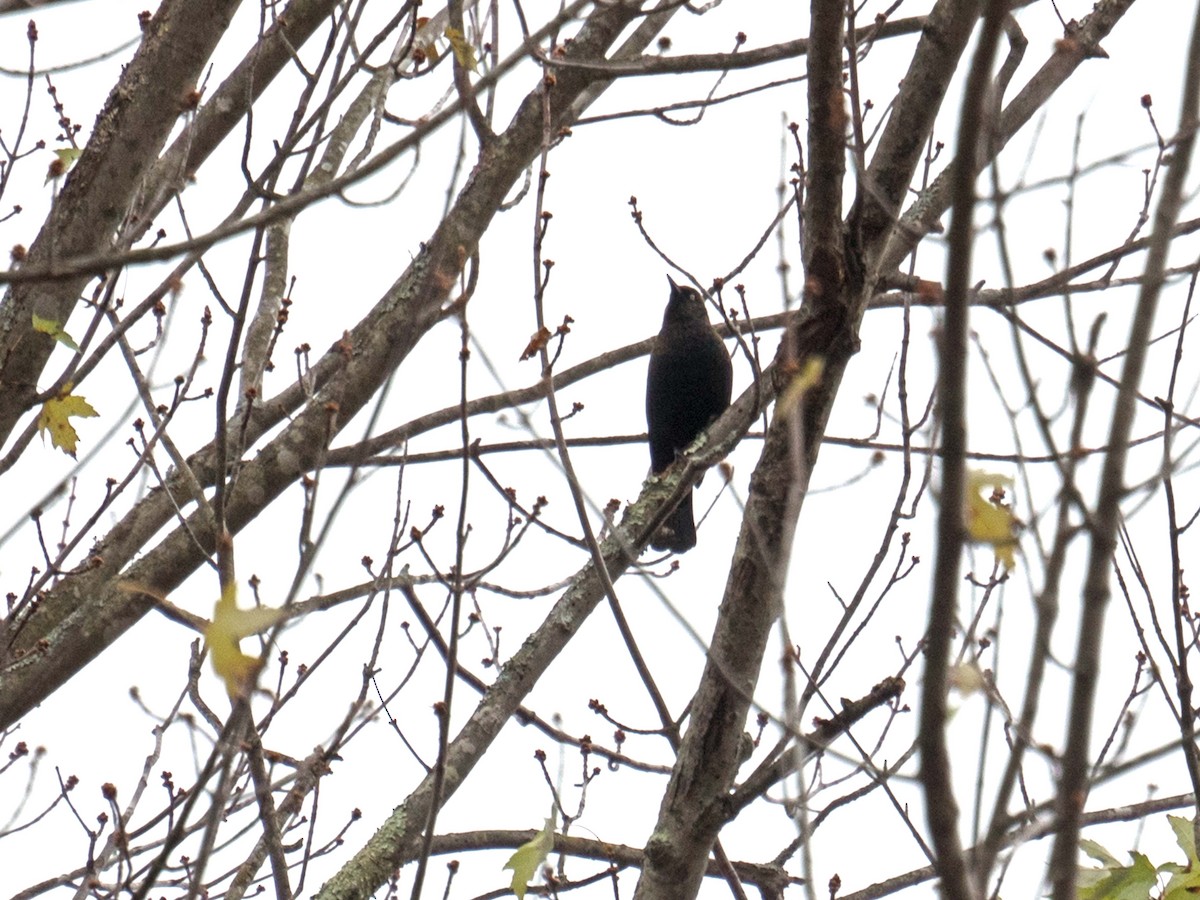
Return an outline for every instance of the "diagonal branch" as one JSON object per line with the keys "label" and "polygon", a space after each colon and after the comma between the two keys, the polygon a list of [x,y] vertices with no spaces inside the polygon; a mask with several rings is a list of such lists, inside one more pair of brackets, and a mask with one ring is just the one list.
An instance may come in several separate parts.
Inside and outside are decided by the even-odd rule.
{"label": "diagonal branch", "polygon": [[1069,900],[1076,896],[1076,864],[1082,816],[1090,785],[1093,704],[1100,663],[1101,638],[1110,591],[1109,581],[1120,513],[1119,504],[1125,493],[1125,466],[1136,406],[1137,393],[1146,359],[1171,242],[1170,236],[1182,208],[1185,185],[1200,124],[1200,11],[1195,12],[1184,76],[1178,135],[1155,215],[1154,229],[1146,261],[1144,278],[1135,308],[1120,385],[1114,404],[1108,444],[1110,448],[1102,469],[1097,504],[1090,522],[1090,550],[1074,664],[1074,675],[1066,745],[1061,762],[1062,773],[1057,792],[1058,832],[1051,857],[1049,875],[1055,900]]}
{"label": "diagonal branch", "polygon": [[[606,595],[604,581],[592,560],[588,561],[544,620],[504,666],[447,750],[444,780],[437,800],[443,803],[451,797],[555,659]],[[759,390],[752,385],[709,430],[698,451],[663,475],[647,481],[637,501],[627,508],[622,521],[599,547],[610,580],[615,581],[621,577],[656,530],[656,520],[663,519],[674,495],[691,489],[697,474],[729,453],[753,423],[759,411]],[[367,897],[403,863],[413,860],[419,852],[423,827],[435,799],[432,773],[420,783],[356,855],[323,887],[318,900]]]}
{"label": "diagonal branch", "polygon": [[938,350],[938,399],[942,438],[942,466],[935,560],[925,641],[925,666],[920,709],[919,742],[926,815],[944,895],[951,900],[968,900],[975,897],[958,831],[958,807],[952,780],[946,730],[949,657],[955,627],[962,555],[965,539],[962,517],[965,496],[966,408],[969,302],[974,225],[976,148],[986,139],[987,87],[1008,4],[1003,0],[989,0],[984,11],[984,24],[967,79],[959,119],[956,163],[951,170],[954,206],[950,229],[945,311]]}
{"label": "diagonal branch", "polygon": [[[239,4],[238,0],[172,0],[161,7],[147,26],[143,41],[108,98],[94,126],[93,133],[28,254],[27,265],[42,268],[63,257],[86,256],[107,250],[131,207],[143,176],[162,148],[201,72]],[[0,443],[6,440],[20,417],[32,404],[42,372],[56,341],[32,330],[32,315],[62,323],[68,319],[89,276],[78,275],[58,281],[35,285],[13,285],[0,307]]]}
{"label": "diagonal branch", "polygon": [[[227,502],[228,527],[234,534],[254,520],[266,506],[312,468],[334,435],[360,410],[429,329],[442,319],[444,304],[462,269],[506,196],[540,148],[542,133],[541,82],[517,110],[509,127],[485,156],[449,213],[414,260],[372,311],[325,355],[329,376],[307,407],[241,471]],[[23,624],[17,651],[24,655],[0,675],[0,721],[11,723],[43,699],[144,615],[152,605],[152,595],[169,595],[206,557],[191,534],[204,534],[204,527],[179,528],[125,571],[121,571],[172,517],[172,503],[160,492],[150,496],[111,530],[84,568],[46,594],[34,616]],[[638,12],[634,5],[600,8],[590,15],[567,53],[600,56]],[[551,90],[550,105],[554,129],[565,125],[575,99],[592,85],[591,75],[565,71]],[[210,465],[199,478],[215,478]],[[138,584],[138,592],[122,586]]]}
{"label": "diagonal branch", "polygon": [[[1085,60],[1105,56],[1100,44],[1136,0],[1100,0],[1086,17],[1074,26],[1066,37],[1055,44],[1054,52],[1003,111],[992,138],[979,149],[976,159],[976,173],[980,172],[1032,118]],[[948,209],[952,199],[951,181],[955,163],[952,159],[946,168],[906,211],[888,235],[886,245],[875,249],[875,271],[885,275],[895,268],[934,226],[940,216]]]}
{"label": "diagonal branch", "polygon": [[864,249],[873,257],[892,228],[920,161],[925,145],[977,18],[975,5],[957,0],[940,0],[926,18],[922,34],[868,168],[859,186],[859,196],[856,202],[857,222],[851,226],[858,232]]}
{"label": "diagonal branch", "polygon": [[[689,722],[653,831],[646,844],[646,860],[634,900],[690,900],[696,895],[722,820],[711,811],[728,795],[743,755],[743,732],[770,630],[780,611],[795,527],[834,397],[855,341],[849,329],[865,303],[865,292],[848,290],[841,209],[847,118],[841,80],[845,20],[842,0],[812,0],[809,51],[807,55],[810,159],[804,215],[807,265],[804,304],[797,323],[785,334],[774,364],[762,378],[783,395],[768,429],[762,453],[751,479],[749,495],[704,673],[691,707]],[[805,391],[793,387],[806,362],[824,367],[820,383]]]}

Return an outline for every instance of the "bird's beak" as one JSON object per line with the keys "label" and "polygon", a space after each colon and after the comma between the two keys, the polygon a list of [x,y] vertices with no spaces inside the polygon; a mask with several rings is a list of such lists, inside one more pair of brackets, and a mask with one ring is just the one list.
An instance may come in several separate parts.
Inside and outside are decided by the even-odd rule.
{"label": "bird's beak", "polygon": [[674,281],[668,273],[667,278],[670,285],[673,293],[678,291],[679,287]]}

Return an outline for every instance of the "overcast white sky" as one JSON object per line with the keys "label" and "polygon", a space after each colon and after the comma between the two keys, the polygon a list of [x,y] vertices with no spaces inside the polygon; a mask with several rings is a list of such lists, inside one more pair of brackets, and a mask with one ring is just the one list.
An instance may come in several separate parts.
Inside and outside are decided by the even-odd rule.
{"label": "overcast white sky", "polygon": [[[546,317],[575,319],[563,367],[657,332],[666,295],[663,265],[631,225],[628,200],[635,195],[655,241],[705,286],[732,269],[749,252],[776,212],[785,120],[804,122],[804,84],[799,82],[709,110],[697,127],[672,127],[647,117],[581,126],[550,157],[547,206],[554,214],[544,255],[555,261]],[[140,774],[153,723],[127,696],[134,684],[151,710],[164,712],[183,685],[193,633],[152,613],[23,723],[16,739],[48,750],[28,809],[39,809],[55,791],[54,767],[81,777],[75,805],[88,823],[101,810],[100,783],[128,790]],[[440,217],[459,133],[452,124],[423,145],[420,175],[396,201],[364,210],[333,199],[303,216],[292,232],[296,303],[268,395],[291,382],[292,347],[304,340],[320,353],[375,302]],[[1105,43],[1110,59],[1089,61],[1003,159],[1006,187],[1061,176],[1069,166],[1077,117],[1086,111],[1081,156],[1085,164],[1154,142],[1139,97],[1150,93],[1162,132],[1173,132],[1191,5],[1141,3]],[[852,592],[876,546],[899,473],[895,459],[869,472],[869,453],[828,446],[801,519],[788,594],[790,632],[803,651],[817,652],[841,611],[830,591]],[[534,383],[537,364],[516,362],[533,328],[530,252],[534,210],[530,199],[496,220],[482,247],[482,278],[471,308],[473,333],[504,389]],[[586,696],[623,700],[622,715],[649,727],[654,720],[607,616],[596,615],[527,704],[547,717],[559,712],[567,730],[609,742],[611,729],[586,710]],[[549,803],[530,753],[548,740],[513,725],[439,820],[439,830],[538,827]],[[74,2],[0,20],[0,68],[27,66],[26,22],[38,22],[38,67],[64,65],[134,40],[143,2]],[[325,835],[336,832],[353,806],[365,813],[346,841],[357,847],[406,793],[419,770],[389,731],[369,729],[335,771],[321,815]],[[701,529],[701,544],[660,587],[699,636],[710,634],[759,442],[746,440],[731,458],[736,478]],[[816,842],[818,885],[838,871],[846,892],[922,864],[920,853],[878,793],[840,813],[863,824],[834,826]],[[828,690],[828,699],[860,695],[899,663],[895,635],[913,636],[926,611],[932,504],[909,526],[922,564],[895,592]],[[674,53],[726,51],[739,30],[752,48],[805,34],[806,17],[793,2],[727,0],[702,18],[680,13],[667,29]],[[1075,260],[1118,244],[1134,225],[1152,148],[1085,179],[1076,207]],[[372,526],[342,530],[326,548],[301,596],[363,579],[361,555],[383,556],[395,474],[375,473],[343,516]],[[703,661],[703,651],[653,593],[631,576],[619,585],[635,631],[648,635],[671,708],[683,709]],[[457,327],[447,322],[403,364],[385,409],[388,426],[457,401]],[[870,315],[828,433],[860,438],[874,429],[875,410],[859,398],[884,393],[901,318],[890,311]],[[85,860],[87,841],[62,807],[49,823],[0,840],[0,897]],[[638,433],[643,430],[644,359],[563,394],[586,409],[568,424],[571,436]],[[302,500],[298,490],[237,538],[239,574],[261,576],[264,603],[280,602],[296,559],[294,522]],[[1050,273],[1041,250],[1064,247],[1063,187],[1057,184],[1019,196],[1005,212],[1016,280],[1035,280]],[[662,784],[641,774],[605,774],[590,793],[586,826],[601,839],[639,843],[654,820]],[[122,426],[121,438],[80,472],[78,508],[89,510],[103,491],[102,478],[128,465],[126,397],[97,376],[85,392],[102,415],[81,425],[81,460],[112,426]],[[595,503],[635,499],[647,465],[644,446],[578,450],[580,478]],[[3,481],[0,534],[8,533],[72,463],[49,447],[35,446]],[[51,158],[47,149],[22,166],[0,201],[0,215],[18,203],[24,212],[0,223],[0,247],[32,243],[52,193],[40,176]],[[237,193],[239,140],[211,158],[183,198],[194,230],[219,222]],[[68,115],[87,132],[130,48],[92,66],[51,76]],[[548,520],[576,533],[568,490],[543,459],[527,454],[491,460],[525,497],[549,496]],[[156,376],[163,386],[189,364],[207,291],[194,271],[185,284]],[[688,86],[681,76],[620,82],[590,111],[596,115],[704,93],[712,79],[704,74]],[[779,809],[761,809],[727,834],[729,856],[760,861],[788,842],[793,828]],[[973,449],[1010,452],[1013,438],[978,364],[971,427]],[[877,118],[901,75],[916,36],[879,45],[864,70],[864,95],[875,97]],[[295,708],[272,732],[280,748],[302,757],[342,712]],[[1030,47],[1012,88],[1018,89],[1049,53],[1061,30],[1049,1],[1021,13]],[[410,472],[414,524],[436,503],[457,503],[457,463]],[[773,241],[740,277],[755,315],[778,310],[780,289]],[[511,587],[531,588],[575,571],[579,554],[548,555],[525,549],[507,576]],[[0,588],[20,593],[38,553],[35,533],[24,527],[0,546]],[[281,642],[295,662],[311,658],[353,612],[347,608],[289,628]],[[1078,300],[1080,321],[1109,310],[1100,356],[1124,346],[1126,294]],[[911,391],[922,405],[932,382],[931,316],[915,313]],[[1113,628],[1103,696],[1122,698],[1133,672],[1133,638]],[[979,696],[962,698],[951,732],[971,771],[985,707]],[[211,85],[240,59],[254,33],[257,9],[250,3],[218,52]],[[372,636],[365,632],[324,675],[329,695],[342,703]],[[542,600],[503,607],[503,653],[511,652],[549,606]],[[0,76],[0,137],[13,140],[25,99],[22,77]],[[230,294],[239,291],[246,243],[232,242],[211,252],[208,264]],[[217,582],[206,570],[170,599],[197,614],[209,616]],[[1010,627],[1030,617],[1030,576],[1022,566],[1003,593]],[[360,204],[385,199],[408,171],[405,159],[349,193]],[[40,76],[33,89],[27,134],[52,139],[55,119]],[[174,730],[162,763],[185,784],[193,756],[208,754]],[[279,104],[259,104],[260,160],[291,107],[283,84]],[[1040,874],[1036,849],[1008,876],[1006,896],[1033,896]],[[198,402],[176,422],[185,444],[211,430],[211,408]],[[990,352],[1007,353],[1007,326],[986,311],[973,320]],[[978,279],[997,287],[1004,281],[990,233],[979,243]],[[485,441],[519,439],[525,431],[511,415],[473,425]],[[1145,772],[1162,794],[1186,790],[1186,774],[1174,763]],[[124,296],[135,302],[162,276],[159,267],[124,274]],[[915,271],[934,281],[943,277],[940,247],[932,240],[922,248]],[[757,697],[766,709],[780,708],[773,649]],[[0,829],[25,786],[19,779],[0,777]],[[1056,648],[1065,661],[1073,646],[1074,606],[1065,602]],[[531,83],[532,69],[501,92],[499,124]],[[1157,350],[1145,393],[1160,393],[1171,341]],[[1055,482],[1048,472],[1042,497],[1017,496],[1018,512],[1051,507]],[[409,737],[433,747],[435,722],[428,716],[405,724]],[[413,442],[412,452],[456,446],[456,434],[446,430]],[[1061,711],[1046,710],[1037,739],[1059,744]],[[1099,834],[1115,852],[1134,844],[1134,824]],[[480,363],[469,375],[475,396],[495,391],[497,381]],[[1146,839],[1172,857],[1162,816],[1146,823]],[[1096,791],[1095,806],[1140,800],[1127,781],[1118,792]],[[1023,658],[997,674],[1009,696],[1018,697]],[[506,883],[497,869],[475,868],[480,893]],[[799,284],[794,217],[787,231],[793,293]],[[1164,299],[1163,322],[1177,320],[1183,293],[1176,287]],[[722,94],[765,79],[753,71],[729,75]],[[202,686],[220,714],[226,703],[215,678],[206,672]],[[712,500],[720,479],[712,473],[698,493],[697,513]],[[1063,17],[1084,17],[1092,3],[1059,0]],[[201,384],[218,378],[223,349],[201,371]],[[749,367],[735,358],[735,393],[750,383]],[[428,666],[421,689],[436,697],[439,673]],[[169,241],[183,237],[177,216],[163,214]],[[531,411],[539,434],[550,435],[544,407]],[[45,518],[53,539],[64,511],[55,505]],[[662,742],[630,751],[666,760]],[[313,892],[331,869],[317,867],[304,892]],[[384,662],[392,680],[409,662],[397,657]],[[905,3],[896,15],[916,15],[931,4]],[[937,137],[953,147],[951,114]],[[1146,721],[1169,730],[1165,717],[1148,708]],[[917,804],[916,788],[900,780],[905,802]],[[916,724],[912,713],[895,725],[906,737]],[[794,61],[776,68],[779,77],[803,71]],[[978,552],[975,569],[986,575],[990,553]],[[1047,362],[1045,378],[1053,384],[1063,373]],[[774,334],[763,337],[763,356],[774,353]],[[433,546],[449,553],[449,527]],[[531,21],[557,4],[533,4]],[[342,436],[348,442],[363,431],[356,422]],[[634,873],[624,874],[621,891],[631,893]],[[1066,696],[1068,673],[1052,674]],[[427,891],[440,890],[441,862]],[[460,714],[475,700],[462,688]],[[904,896],[933,896],[929,884]],[[1136,463],[1152,472],[1154,452]],[[221,322],[209,347],[222,347]],[[1096,441],[1108,423],[1092,421]]]}

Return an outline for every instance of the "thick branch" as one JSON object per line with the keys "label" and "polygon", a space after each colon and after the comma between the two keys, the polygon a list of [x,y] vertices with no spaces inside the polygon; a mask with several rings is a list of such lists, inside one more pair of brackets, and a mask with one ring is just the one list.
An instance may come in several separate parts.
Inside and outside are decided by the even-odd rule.
{"label": "thick branch", "polygon": [[[846,116],[841,80],[844,17],[841,1],[814,0],[808,57],[810,166],[805,211],[807,274],[802,316],[781,343],[772,382],[787,398],[769,425],[761,458],[751,478],[748,499],[702,681],[692,703],[689,721],[654,829],[646,845],[646,861],[634,900],[690,900],[696,896],[723,817],[716,811],[729,792],[743,757],[743,733],[771,627],[779,612],[795,527],[830,409],[853,344],[849,323],[840,201],[845,165]],[[806,362],[825,365],[821,383],[798,395],[787,388]],[[861,310],[862,295],[854,298]]]}
{"label": "thick branch", "polygon": [[1095,689],[1099,673],[1101,644],[1121,501],[1125,494],[1125,465],[1135,412],[1137,393],[1146,359],[1171,242],[1170,236],[1182,207],[1185,186],[1200,122],[1200,10],[1194,16],[1185,74],[1177,139],[1154,218],[1154,230],[1146,259],[1145,274],[1134,313],[1120,385],[1114,404],[1109,439],[1110,452],[1105,458],[1096,508],[1091,518],[1089,563],[1083,591],[1083,610],[1080,618],[1067,739],[1062,759],[1057,799],[1058,827],[1049,872],[1055,900],[1072,900],[1076,895],[1078,843],[1083,811],[1090,786],[1092,722]]}
{"label": "thick branch", "polygon": [[[1054,52],[1012,101],[1004,109],[994,133],[976,157],[976,173],[982,171],[1085,60],[1104,56],[1099,44],[1133,4],[1135,0],[1100,0],[1089,14],[1062,40],[1056,42]],[[952,198],[951,180],[956,161],[952,161],[910,207],[887,236],[887,245],[872,254],[875,271],[885,274],[894,269],[934,225],[949,206]]]}
{"label": "thick branch", "polygon": [[975,172],[971,163],[985,134],[987,84],[1007,8],[1005,0],[989,0],[978,46],[968,76],[959,118],[958,161],[953,171],[954,208],[950,229],[945,311],[938,354],[938,397],[942,437],[942,466],[936,552],[925,641],[926,652],[918,737],[926,814],[944,896],[950,900],[967,900],[974,896],[958,831],[958,807],[952,780],[946,730],[949,657],[955,627],[964,535],[962,516],[965,495],[966,413],[969,295],[974,234]]}
{"label": "thick branch", "polygon": [[[313,466],[332,437],[358,411],[442,315],[443,306],[462,269],[510,189],[539,150],[542,135],[541,84],[521,105],[508,129],[486,155],[451,211],[407,270],[367,316],[327,353],[320,366],[330,373],[314,400],[242,470],[228,498],[228,528],[235,534]],[[0,675],[0,722],[10,724],[64,682],[141,617],[151,606],[149,595],[128,589],[130,583],[158,595],[167,595],[201,564],[212,546],[197,547],[193,533],[210,542],[201,521],[175,531],[123,573],[122,569],[172,517],[173,506],[159,491],[133,511],[107,535],[84,568],[49,592],[31,619],[22,623],[18,650],[40,646]],[[600,55],[638,10],[630,5],[595,11],[570,47],[570,53]],[[562,125],[574,99],[592,83],[585,73],[564,72],[551,92],[551,107],[555,127]]]}
{"label": "thick branch", "polygon": [[[124,220],[147,169],[157,157],[199,76],[238,5],[238,0],[174,0],[163,5],[148,25],[145,38],[100,112],[88,143],[57,198],[51,214],[29,250],[27,265],[39,269],[62,257],[87,256],[107,249]],[[32,330],[32,315],[62,323],[70,316],[89,277],[83,275],[39,285],[14,285],[0,307],[0,443],[4,441],[36,395],[38,382],[56,341]]]}
{"label": "thick branch", "polygon": [[857,228],[860,232],[863,249],[873,258],[881,239],[887,235],[898,215],[947,90],[977,19],[977,3],[958,0],[939,0],[926,19],[922,34],[866,173],[859,187]]}
{"label": "thick branch", "polygon": [[[505,665],[464,726],[447,748],[444,780],[439,801],[444,803],[459,787],[534,686],[606,594],[603,580],[590,559],[544,620]],[[696,454],[676,463],[665,475],[647,480],[637,501],[627,509],[621,523],[600,546],[610,580],[618,580],[655,531],[674,495],[692,489],[697,473],[724,457],[751,425],[759,411],[759,391],[752,385],[710,429]],[[417,858],[424,825],[434,799],[432,773],[421,782],[356,855],[321,891],[320,900],[368,897],[399,865]]]}
{"label": "thick branch", "polygon": [[145,233],[159,213],[241,121],[257,99],[270,85],[322,22],[328,22],[339,0],[291,0],[272,25],[230,74],[199,109],[193,119],[149,171],[146,178],[146,192],[139,211],[141,220],[134,237]]}

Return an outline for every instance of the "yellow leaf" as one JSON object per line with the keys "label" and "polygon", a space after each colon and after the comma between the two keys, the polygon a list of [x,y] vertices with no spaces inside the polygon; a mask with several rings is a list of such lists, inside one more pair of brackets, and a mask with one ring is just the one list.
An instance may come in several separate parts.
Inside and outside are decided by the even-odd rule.
{"label": "yellow leaf", "polygon": [[[1004,503],[1005,485],[1013,485],[1011,477],[974,470],[968,472],[965,516],[967,532],[972,541],[991,544],[997,559],[1010,570],[1015,567],[1014,553],[1017,546],[1017,521],[1010,506]],[[980,493],[989,488],[987,498]]]}
{"label": "yellow leaf", "polygon": [[48,166],[45,184],[62,177],[67,173],[82,153],[82,148],[63,148],[54,150],[55,159]]}
{"label": "yellow leaf", "polygon": [[462,68],[473,72],[478,70],[474,47],[467,40],[461,31],[448,27],[444,30],[444,36],[448,39],[456,59]]}
{"label": "yellow leaf", "polygon": [[32,320],[32,326],[35,332],[46,334],[73,350],[78,351],[79,347],[69,334],[62,328],[61,324],[53,320],[43,318],[33,313]]}
{"label": "yellow leaf", "polygon": [[426,17],[418,17],[416,21],[417,32],[414,39],[414,49],[420,54],[424,54],[425,58],[431,65],[437,61],[440,56],[436,46],[437,34],[435,29],[430,27],[430,19]]}
{"label": "yellow leaf", "polygon": [[805,359],[803,367],[799,373],[790,381],[777,401],[776,408],[776,415],[783,417],[790,415],[800,404],[807,392],[820,384],[824,373],[825,358],[818,356],[811,356]]}
{"label": "yellow leaf", "polygon": [[243,610],[237,608],[236,583],[231,580],[224,588],[215,605],[213,619],[205,630],[205,639],[215,671],[224,681],[230,698],[245,696],[252,690],[261,662],[259,658],[248,656],[240,650],[239,639],[263,632],[278,622],[284,614],[284,609],[259,607]]}
{"label": "yellow leaf", "polygon": [[964,695],[969,695],[982,692],[987,685],[986,676],[976,662],[965,662],[950,666],[947,679],[949,687]]}
{"label": "yellow leaf", "polygon": [[45,401],[37,420],[37,426],[44,439],[45,432],[49,431],[53,445],[75,458],[78,435],[68,417],[94,417],[100,414],[83,398],[69,394],[71,385],[67,385],[61,395]]}
{"label": "yellow leaf", "polygon": [[510,887],[518,900],[523,900],[529,883],[533,880],[539,868],[553,848],[554,838],[554,817],[545,819],[545,827],[529,841],[517,849],[502,868],[514,871]]}

